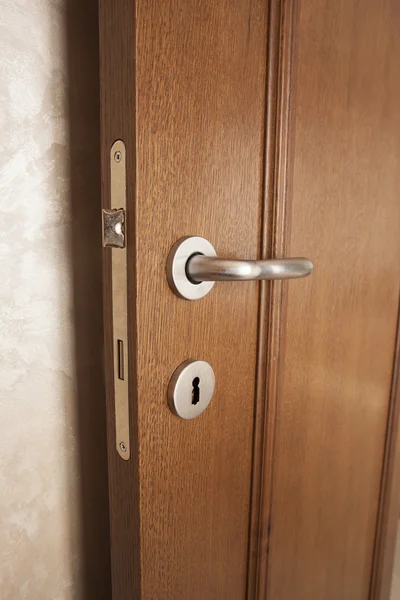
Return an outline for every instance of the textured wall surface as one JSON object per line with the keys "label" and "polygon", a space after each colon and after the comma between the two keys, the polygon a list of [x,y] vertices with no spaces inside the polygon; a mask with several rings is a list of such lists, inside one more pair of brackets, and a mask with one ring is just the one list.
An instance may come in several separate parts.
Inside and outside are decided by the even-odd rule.
{"label": "textured wall surface", "polygon": [[110,599],[104,400],[102,377],[101,266],[99,220],[99,160],[97,10],[97,1],[41,0],[0,0],[0,280],[0,596],[2,600],[47,600]]}

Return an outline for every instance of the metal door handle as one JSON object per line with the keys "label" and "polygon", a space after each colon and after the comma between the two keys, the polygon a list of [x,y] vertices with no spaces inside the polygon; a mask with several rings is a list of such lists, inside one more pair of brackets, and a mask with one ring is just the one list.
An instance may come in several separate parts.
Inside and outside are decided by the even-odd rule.
{"label": "metal door handle", "polygon": [[201,237],[190,237],[179,240],[172,248],[167,259],[167,279],[172,290],[182,298],[192,300],[204,297],[212,288],[216,281],[238,281],[292,279],[305,277],[311,274],[313,270],[313,263],[307,258],[296,258],[261,260],[242,260],[218,258],[212,245],[205,239]]}
{"label": "metal door handle", "polygon": [[305,258],[274,259],[266,260],[242,260],[218,258],[210,257],[202,255],[196,255],[189,258],[186,268],[189,278],[195,283],[206,281],[238,281],[292,279],[305,277],[311,274],[313,269],[313,264],[309,259]]}

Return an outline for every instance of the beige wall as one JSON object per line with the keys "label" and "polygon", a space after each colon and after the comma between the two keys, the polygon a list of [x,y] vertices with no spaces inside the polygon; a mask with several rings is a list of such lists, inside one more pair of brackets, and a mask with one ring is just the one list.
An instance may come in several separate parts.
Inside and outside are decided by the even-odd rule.
{"label": "beige wall", "polygon": [[97,57],[97,0],[0,0],[0,320],[0,596],[2,600],[69,600],[110,599],[104,400],[102,379],[101,266],[99,219],[99,145]]}

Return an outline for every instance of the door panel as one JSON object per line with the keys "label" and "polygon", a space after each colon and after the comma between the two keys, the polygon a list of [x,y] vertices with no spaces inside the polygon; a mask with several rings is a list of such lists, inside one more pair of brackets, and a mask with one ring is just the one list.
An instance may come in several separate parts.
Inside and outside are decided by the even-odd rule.
{"label": "door panel", "polygon": [[[131,484],[139,486],[140,552],[141,574],[140,579],[141,597],[150,600],[243,599],[246,586],[258,302],[258,284],[232,283],[215,287],[207,297],[193,303],[177,298],[168,287],[165,270],[169,250],[180,237],[191,235],[205,236],[221,255],[256,258],[259,253],[262,197],[267,4],[262,0],[235,2],[142,0],[125,4],[125,20],[135,21],[136,57],[129,57],[121,78],[116,81],[111,103],[130,86],[136,89],[136,119],[135,132],[125,120],[120,130],[112,124],[116,117],[105,109],[104,119],[111,123],[105,146],[121,135],[126,143],[128,164],[135,152],[136,195],[128,199],[128,236],[137,249],[127,268],[130,281],[136,278],[136,289],[131,291],[131,325],[132,355],[136,355],[137,387],[131,397],[131,412],[137,420],[138,479]],[[207,360],[213,367],[216,378],[215,394],[206,412],[192,421],[179,420],[168,408],[166,390],[174,370],[188,358]],[[126,27],[119,9],[104,1],[101,11],[104,40],[117,17],[125,36]],[[130,582],[121,587],[120,580],[128,575],[116,563],[114,585],[116,600],[131,598]],[[111,71],[113,61],[118,61],[118,53],[109,48],[102,58]],[[133,507],[123,508],[129,522]],[[116,447],[112,436],[109,448]]]}
{"label": "door panel", "polygon": [[397,103],[400,96],[399,38],[400,12],[398,1],[335,2],[312,0],[300,2],[294,41],[295,63],[292,101],[293,125],[290,136],[294,158],[291,186],[291,220],[286,252],[311,256],[315,266],[313,275],[300,286],[289,285],[285,333],[280,360],[280,368],[271,527],[268,597],[274,600],[338,600],[366,600],[369,591],[391,383],[399,291],[400,221],[400,114]]}
{"label": "door panel", "polygon": [[[257,325],[257,284],[220,286],[201,301],[189,302],[176,298],[168,287],[165,275],[166,257],[175,240],[188,235],[201,235],[215,244],[220,254],[257,257],[259,243],[262,172],[265,71],[265,2],[243,0],[237,3],[180,1],[138,2],[137,21],[137,285],[138,402],[139,420],[142,595],[147,600],[171,599],[240,599],[245,593]],[[175,368],[189,357],[209,361],[216,375],[216,391],[209,407],[204,414],[192,421],[182,421],[172,414],[166,403],[166,387]]]}

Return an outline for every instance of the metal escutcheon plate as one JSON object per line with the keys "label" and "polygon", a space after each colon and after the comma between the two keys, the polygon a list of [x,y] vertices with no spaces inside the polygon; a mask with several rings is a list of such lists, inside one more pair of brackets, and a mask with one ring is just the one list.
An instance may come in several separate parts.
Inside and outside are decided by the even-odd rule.
{"label": "metal escutcheon plate", "polygon": [[210,242],[204,238],[197,236],[182,238],[175,243],[170,252],[167,261],[167,279],[170,287],[174,293],[183,299],[190,300],[196,300],[202,298],[209,293],[214,285],[215,281],[206,281],[199,283],[195,283],[190,280],[186,272],[186,266],[190,257],[196,254],[200,254],[205,256],[216,257],[216,251]]}
{"label": "metal escutcheon plate", "polygon": [[192,419],[200,415],[208,406],[214,393],[215,385],[215,377],[214,372],[210,364],[201,360],[188,359],[176,369],[170,381],[168,388],[168,401],[170,408],[175,415],[186,420]]}

